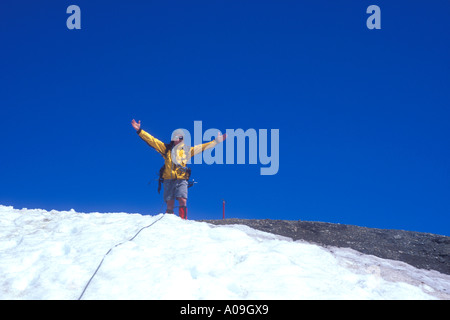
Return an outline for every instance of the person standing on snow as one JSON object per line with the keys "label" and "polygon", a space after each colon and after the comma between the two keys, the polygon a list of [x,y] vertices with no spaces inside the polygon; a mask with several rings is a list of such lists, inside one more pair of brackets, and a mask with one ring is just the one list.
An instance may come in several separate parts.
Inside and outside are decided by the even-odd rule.
{"label": "person standing on snow", "polygon": [[162,174],[159,177],[163,179],[164,191],[164,200],[167,205],[166,213],[174,214],[174,210],[175,198],[179,202],[179,216],[183,219],[187,219],[187,214],[188,182],[190,174],[190,170],[186,166],[187,160],[197,154],[206,150],[214,147],[225,140],[227,134],[221,135],[219,131],[217,138],[210,142],[196,146],[190,147],[189,154],[186,154],[183,142],[183,131],[179,129],[173,132],[171,142],[166,144],[151,135],[145,131],[141,129],[141,121],[137,122],[133,119],[131,123],[139,136],[143,140],[162,155],[165,161],[164,167],[160,169]]}

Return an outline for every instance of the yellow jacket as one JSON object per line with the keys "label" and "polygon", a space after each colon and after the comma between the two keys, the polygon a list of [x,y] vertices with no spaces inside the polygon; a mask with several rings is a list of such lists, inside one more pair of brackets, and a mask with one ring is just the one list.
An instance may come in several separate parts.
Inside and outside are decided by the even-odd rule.
{"label": "yellow jacket", "polygon": [[[214,147],[217,145],[217,141],[214,140],[210,142],[192,147],[191,146],[189,151],[182,141],[172,149],[172,152],[166,152],[166,144],[159,140],[154,137],[145,131],[141,129],[137,131],[140,138],[141,138],[150,146],[160,153],[163,157],[165,161],[165,167],[163,175],[163,179],[188,179],[186,172],[186,164],[189,158],[191,158],[195,155],[206,150]],[[176,154],[176,159],[172,160],[172,153]]]}

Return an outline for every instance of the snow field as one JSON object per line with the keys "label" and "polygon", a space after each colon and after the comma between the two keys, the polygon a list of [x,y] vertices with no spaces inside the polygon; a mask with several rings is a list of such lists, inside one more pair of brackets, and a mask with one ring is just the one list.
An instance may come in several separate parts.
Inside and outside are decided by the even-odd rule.
{"label": "snow field", "polygon": [[[82,299],[437,299],[449,299],[450,276],[434,271],[420,270],[401,262],[383,259],[362,254],[350,249],[326,248],[255,230],[242,225],[218,226],[181,219],[173,215],[144,216],[139,214],[117,213],[78,213],[73,210],[69,211],[16,209],[0,205],[0,299],[77,299],[107,251],[114,246],[84,294]],[[133,241],[127,241],[142,228],[163,217],[154,225],[141,231]]]}

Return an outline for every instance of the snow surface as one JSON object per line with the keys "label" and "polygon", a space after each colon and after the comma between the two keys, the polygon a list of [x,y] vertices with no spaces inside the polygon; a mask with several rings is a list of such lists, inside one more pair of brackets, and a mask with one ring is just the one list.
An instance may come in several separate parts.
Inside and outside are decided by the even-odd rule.
{"label": "snow surface", "polygon": [[[255,230],[243,225],[217,226],[200,222],[182,220],[176,216],[159,214],[154,216],[123,213],[80,213],[73,211],[47,211],[40,209],[18,209],[0,205],[0,299],[78,299],[86,285],[109,249],[113,248],[105,258],[100,268],[83,295],[82,299],[450,299],[450,276],[434,271],[421,270],[402,262],[382,259],[344,248],[327,248]],[[154,225],[141,231],[133,240],[129,241],[139,230],[161,218]]]}

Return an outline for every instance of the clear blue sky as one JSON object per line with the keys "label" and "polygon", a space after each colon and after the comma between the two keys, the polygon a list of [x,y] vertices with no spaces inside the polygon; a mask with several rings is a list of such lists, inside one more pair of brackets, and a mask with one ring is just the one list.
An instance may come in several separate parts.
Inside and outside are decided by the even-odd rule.
{"label": "clear blue sky", "polygon": [[[280,166],[277,176],[259,176],[260,165],[192,165],[193,176],[199,183],[190,190],[188,203],[190,219],[221,218],[223,197],[227,202],[227,217],[325,221],[380,228],[404,229],[450,235],[450,18],[450,2],[446,0],[420,1],[178,1],[86,1],[5,1],[0,3],[0,204],[18,207],[104,212],[119,211],[156,214],[163,203],[155,180],[163,159],[138,137],[130,124],[131,119],[141,120],[143,129],[167,142],[173,129],[183,127],[193,131],[194,120],[202,120],[204,129],[280,129]],[[368,30],[366,9],[371,3],[381,7],[381,30]],[[81,8],[81,30],[68,30],[66,9],[73,3]]]}

